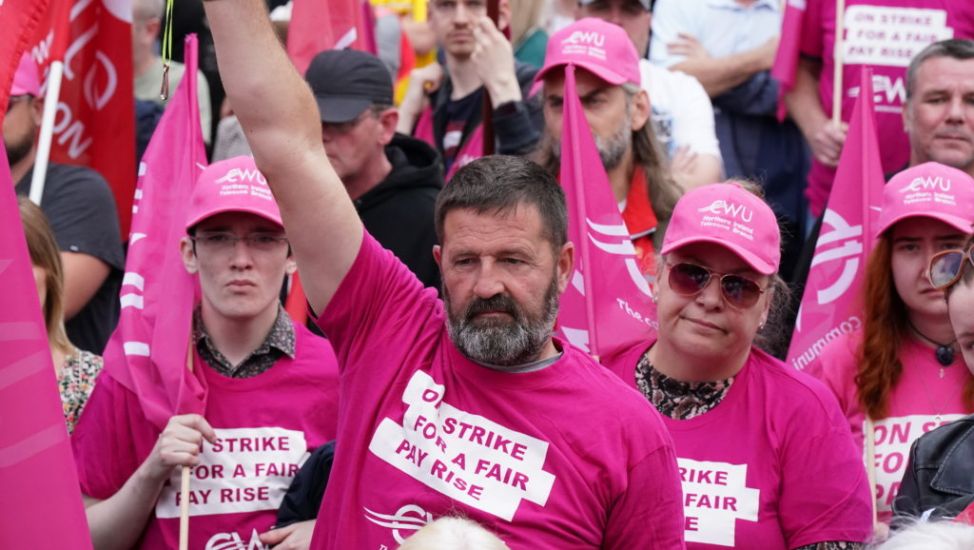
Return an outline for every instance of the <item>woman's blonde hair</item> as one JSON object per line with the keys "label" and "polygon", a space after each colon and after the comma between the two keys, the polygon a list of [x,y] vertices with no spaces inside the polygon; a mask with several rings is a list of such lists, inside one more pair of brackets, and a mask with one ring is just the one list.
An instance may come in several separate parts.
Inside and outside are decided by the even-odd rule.
{"label": "woman's blonde hair", "polygon": [[508,546],[498,537],[474,521],[460,517],[442,517],[428,524],[406,540],[398,550],[509,550]]}
{"label": "woman's blonde hair", "polygon": [[20,196],[17,201],[32,265],[43,269],[45,273],[46,297],[43,307],[44,319],[49,341],[52,347],[64,353],[70,353],[75,349],[67,336],[64,325],[64,293],[63,284],[64,276],[60,253],[51,228],[43,212],[27,198]]}
{"label": "woman's blonde hair", "polygon": [[511,14],[511,44],[516,46],[528,35],[531,30],[540,26],[541,15],[545,4],[545,0],[510,0]]}

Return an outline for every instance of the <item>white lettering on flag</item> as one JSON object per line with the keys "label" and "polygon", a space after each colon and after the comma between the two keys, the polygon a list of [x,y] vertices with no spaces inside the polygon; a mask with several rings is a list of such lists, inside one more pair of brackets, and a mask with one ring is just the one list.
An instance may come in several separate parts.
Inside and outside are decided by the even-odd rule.
{"label": "white lettering on flag", "polygon": [[557,478],[543,469],[549,443],[502,426],[483,417],[460,410],[443,401],[445,389],[424,372],[418,370],[411,379],[402,397],[407,406],[402,426],[388,418],[383,419],[373,436],[369,448],[374,455],[427,486],[453,499],[511,522],[522,498],[544,507]]}
{"label": "white lettering on flag", "polygon": [[[193,468],[189,494],[190,516],[225,514],[277,509],[294,477],[308,456],[307,447],[303,432],[275,427],[216,429],[217,440],[214,444],[204,441],[199,464]],[[162,518],[174,518],[180,515],[180,469],[175,469],[168,483],[163,489],[156,506],[156,516]]]}
{"label": "white lettering on flag", "polygon": [[756,522],[758,517],[760,490],[746,487],[747,464],[735,464],[678,458],[678,464],[683,490],[686,541],[735,547],[736,520]]}

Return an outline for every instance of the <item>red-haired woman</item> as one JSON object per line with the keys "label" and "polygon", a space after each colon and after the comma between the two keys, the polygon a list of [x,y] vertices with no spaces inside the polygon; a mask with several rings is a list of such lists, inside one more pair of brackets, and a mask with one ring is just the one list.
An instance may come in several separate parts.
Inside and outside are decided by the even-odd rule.
{"label": "red-haired woman", "polygon": [[898,173],[885,187],[877,241],[868,261],[864,289],[862,328],[835,341],[821,353],[820,375],[838,398],[859,446],[865,445],[867,467],[875,484],[875,506],[880,520],[888,524],[894,497],[906,466],[911,444],[922,434],[974,410],[974,379],[959,357],[942,290],[935,290],[926,273],[931,257],[939,251],[960,247],[969,235],[974,217],[974,180],[964,172],[935,163],[926,163]]}

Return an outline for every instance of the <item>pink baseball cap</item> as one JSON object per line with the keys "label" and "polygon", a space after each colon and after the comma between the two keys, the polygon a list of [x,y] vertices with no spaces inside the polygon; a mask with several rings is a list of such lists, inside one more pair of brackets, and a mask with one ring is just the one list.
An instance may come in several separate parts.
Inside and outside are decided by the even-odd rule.
{"label": "pink baseball cap", "polygon": [[536,83],[543,80],[552,70],[570,64],[587,70],[612,85],[620,85],[626,83],[640,84],[639,57],[633,44],[627,33],[619,26],[597,18],[583,18],[553,34],[548,40],[544,65],[535,78]]}
{"label": "pink baseball cap", "polygon": [[13,79],[12,87],[10,93],[11,96],[25,95],[30,95],[36,97],[40,95],[40,81],[36,64],[27,52],[21,58]]}
{"label": "pink baseball cap", "polygon": [[895,175],[884,187],[882,210],[880,214],[877,235],[882,233],[901,220],[911,217],[927,217],[941,221],[966,234],[971,234],[974,223],[974,179],[966,173],[958,169],[934,162],[928,162],[907,169]]}
{"label": "pink baseball cap", "polygon": [[191,199],[186,225],[187,231],[203,220],[218,214],[228,212],[246,212],[262,217],[283,227],[280,212],[265,178],[257,168],[253,158],[248,156],[240,156],[215,163],[206,168],[198,178]]}
{"label": "pink baseball cap", "polygon": [[684,194],[676,204],[666,231],[661,254],[666,254],[676,249],[692,243],[705,242],[721,245],[735,253],[756,271],[767,276],[777,272],[780,260],[780,230],[774,213],[762,199],[733,182],[726,182],[698,187]]}

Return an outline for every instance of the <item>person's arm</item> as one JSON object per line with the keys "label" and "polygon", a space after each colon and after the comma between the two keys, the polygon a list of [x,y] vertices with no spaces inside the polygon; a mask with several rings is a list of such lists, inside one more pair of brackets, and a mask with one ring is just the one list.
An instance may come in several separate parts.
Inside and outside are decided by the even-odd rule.
{"label": "person's arm", "polygon": [[284,224],[300,271],[309,276],[301,281],[314,311],[323,312],[357,256],[364,234],[362,224],[341,182],[326,156],[322,141],[318,107],[308,86],[289,60],[271,26],[263,0],[205,0],[204,5],[214,40],[222,82],[252,148],[257,166],[266,177],[279,206]]}
{"label": "person's arm", "polygon": [[779,37],[773,37],[757,48],[743,52],[721,57],[712,57],[704,48],[696,38],[688,34],[680,33],[675,41],[666,45],[670,55],[684,58],[673,65],[672,69],[679,70],[697,78],[710,97],[715,97],[741,84],[753,75],[762,71],[770,70],[773,65]]}
{"label": "person's arm", "polygon": [[399,116],[396,131],[406,135],[412,135],[417,122],[428,101],[427,96],[439,88],[443,80],[443,71],[441,65],[434,62],[421,68],[412,70],[410,74],[408,87],[402,102],[399,107]]}
{"label": "person's arm", "polygon": [[784,99],[790,115],[799,127],[810,147],[815,158],[824,165],[833,167],[837,165],[846,135],[844,125],[835,125],[825,112],[819,96],[819,76],[822,66],[820,62],[803,57],[799,61],[792,90],[787,93]]}
{"label": "person's arm", "polygon": [[198,456],[203,439],[214,443],[216,434],[203,417],[194,414],[172,417],[150,454],[117,492],[106,500],[99,500],[82,494],[94,550],[125,550],[133,547],[141,536],[146,524],[156,505],[160,493],[173,468],[180,466],[195,466],[199,461]]}
{"label": "person's arm", "polygon": [[713,104],[723,111],[735,114],[754,116],[771,116],[776,113],[778,104],[779,86],[777,81],[772,78],[769,71],[763,71],[754,75],[743,83],[713,99]]}
{"label": "person's arm", "polygon": [[64,273],[64,320],[69,320],[82,310],[94,296],[111,272],[111,267],[101,260],[89,254],[70,252],[60,252]]}
{"label": "person's arm", "polygon": [[[714,111],[710,98],[697,80],[676,70],[664,73],[675,83],[679,83],[679,87],[664,95],[673,97],[664,108],[672,114],[672,139],[677,147],[670,160],[670,171],[674,180],[685,190],[720,181],[722,170],[722,160],[715,129]],[[665,72],[667,69],[655,68],[656,72]],[[652,71],[648,76],[652,79]],[[652,90],[649,98],[653,97]]]}

